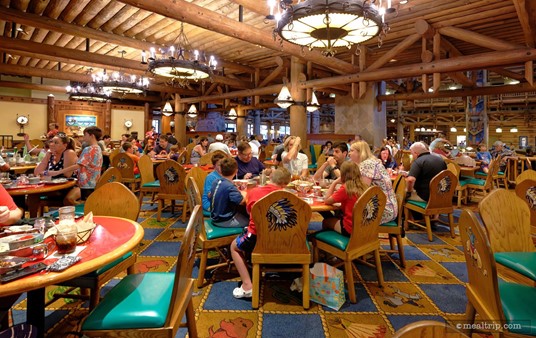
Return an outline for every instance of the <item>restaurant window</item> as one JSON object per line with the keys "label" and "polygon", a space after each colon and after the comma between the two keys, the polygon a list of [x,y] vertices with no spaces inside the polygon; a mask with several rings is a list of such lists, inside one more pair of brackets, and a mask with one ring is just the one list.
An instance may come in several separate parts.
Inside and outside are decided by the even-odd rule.
{"label": "restaurant window", "polygon": [[225,123],[226,127],[226,131],[229,132],[236,132],[236,123],[234,122],[227,122]]}
{"label": "restaurant window", "polygon": [[152,123],[151,122],[152,127],[154,127],[156,132],[159,133],[161,133],[160,128],[160,119],[153,118]]}

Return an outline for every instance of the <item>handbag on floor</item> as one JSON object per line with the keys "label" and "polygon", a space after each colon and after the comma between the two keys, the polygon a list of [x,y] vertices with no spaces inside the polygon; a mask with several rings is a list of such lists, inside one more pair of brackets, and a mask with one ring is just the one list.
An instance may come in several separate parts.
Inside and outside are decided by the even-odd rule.
{"label": "handbag on floor", "polygon": [[342,271],[325,263],[315,263],[314,267],[310,271],[310,300],[338,311],[345,301],[344,275]]}

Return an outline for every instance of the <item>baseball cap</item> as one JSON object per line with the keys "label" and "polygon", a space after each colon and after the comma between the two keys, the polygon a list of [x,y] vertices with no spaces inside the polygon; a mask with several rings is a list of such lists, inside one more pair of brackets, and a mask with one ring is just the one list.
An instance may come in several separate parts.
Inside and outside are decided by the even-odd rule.
{"label": "baseball cap", "polygon": [[224,138],[223,137],[221,134],[217,134],[215,138],[215,140],[219,141],[223,141]]}
{"label": "baseball cap", "polygon": [[504,143],[502,143],[504,142],[497,140],[499,141],[495,141],[493,145],[494,146],[502,146],[506,144]]}

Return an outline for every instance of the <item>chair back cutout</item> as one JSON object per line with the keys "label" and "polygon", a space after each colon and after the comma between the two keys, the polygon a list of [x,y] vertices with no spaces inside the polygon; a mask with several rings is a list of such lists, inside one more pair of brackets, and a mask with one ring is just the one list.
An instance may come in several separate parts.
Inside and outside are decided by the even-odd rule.
{"label": "chair back cutout", "polygon": [[122,180],[122,176],[120,172],[117,168],[113,167],[109,167],[100,177],[96,185],[95,189],[99,189],[102,186],[107,183],[114,182],[121,182]]}
{"label": "chair back cutout", "polygon": [[427,205],[427,209],[438,208],[453,207],[452,200],[458,181],[457,177],[449,170],[443,170],[431,179],[429,187],[430,187],[430,196]]}
{"label": "chair back cutout", "polygon": [[166,160],[158,166],[156,170],[158,179],[160,182],[160,188],[159,193],[168,194],[180,195],[184,195],[185,191],[185,187],[186,173],[183,167],[175,161],[171,160]]}

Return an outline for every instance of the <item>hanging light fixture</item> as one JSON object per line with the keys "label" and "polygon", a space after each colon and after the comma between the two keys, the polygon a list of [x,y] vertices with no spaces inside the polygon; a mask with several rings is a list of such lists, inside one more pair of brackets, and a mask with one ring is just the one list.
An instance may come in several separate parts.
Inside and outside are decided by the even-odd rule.
{"label": "hanging light fixture", "polygon": [[496,133],[502,133],[502,128],[501,127],[497,127],[496,129]]}
{"label": "hanging light fixture", "polygon": [[189,117],[194,118],[197,116],[197,109],[195,105],[193,103],[188,110],[187,114],[188,114]]}
{"label": "hanging light fixture", "polygon": [[391,0],[380,1],[377,6],[377,1],[371,0],[338,1],[320,0],[313,0],[299,1],[294,6],[292,0],[268,0],[268,5],[271,13],[265,17],[270,20],[275,20],[274,37],[277,33],[281,39],[308,49],[320,48],[325,56],[335,56],[337,48],[342,47],[350,48],[355,44],[359,44],[378,36],[378,45],[381,46],[383,38],[388,33],[389,27],[385,20],[385,15],[396,12],[395,8],[391,6]]}
{"label": "hanging light fixture", "polygon": [[78,84],[74,86],[67,86],[66,91],[69,95],[69,100],[79,100],[93,102],[105,102],[109,100],[111,95],[111,91],[106,91],[101,87],[96,87],[92,84]]}
{"label": "hanging light fixture", "polygon": [[517,133],[518,131],[517,126],[516,128],[515,126],[511,128],[510,131],[512,133]]}
{"label": "hanging light fixture", "polygon": [[415,128],[414,132],[415,131],[416,132],[420,132],[421,130],[419,127]]}
{"label": "hanging light fixture", "polygon": [[295,103],[286,84],[286,81],[284,81],[284,84],[278,96],[274,101],[278,106],[284,109],[285,109],[289,107]]}
{"label": "hanging light fixture", "polygon": [[457,132],[457,128],[453,126],[450,128],[450,132]]}
{"label": "hanging light fixture", "polygon": [[173,110],[171,105],[169,101],[166,101],[166,102],[162,110],[162,114],[165,116],[169,116],[168,117],[173,115]]}
{"label": "hanging light fixture", "polygon": [[233,108],[235,107],[231,108],[228,114],[228,118],[232,120],[235,120],[237,117],[237,113],[235,109]]}
{"label": "hanging light fixture", "polygon": [[171,78],[171,83],[176,83],[181,87],[187,86],[191,80],[196,82],[200,80],[204,81],[212,78],[213,72],[218,64],[213,55],[207,60],[204,54],[196,50],[191,50],[190,44],[184,32],[182,21],[179,34],[176,40],[176,47],[172,45],[167,51],[160,49],[158,56],[155,48],[151,48],[149,58],[144,51],[142,51],[141,64],[148,64],[148,70],[155,75]]}
{"label": "hanging light fixture", "polygon": [[311,97],[311,101],[307,102],[306,106],[306,110],[309,112],[313,112],[319,109],[320,107],[320,105],[313,89]]}
{"label": "hanging light fixture", "polygon": [[129,75],[114,71],[110,77],[104,69],[102,73],[92,74],[93,82],[96,87],[101,87],[104,91],[109,92],[117,93],[123,96],[127,94],[140,94],[145,93],[149,85],[149,79],[145,77],[138,77],[135,75]]}

